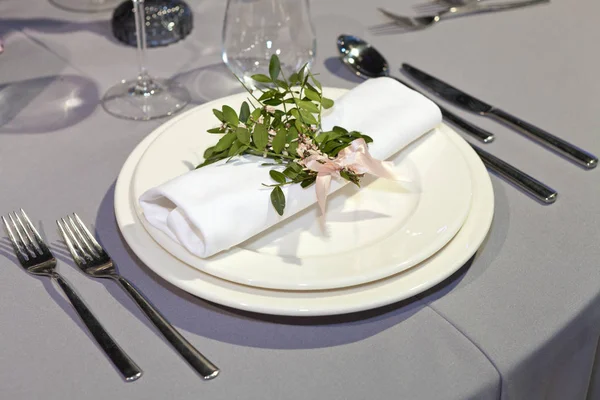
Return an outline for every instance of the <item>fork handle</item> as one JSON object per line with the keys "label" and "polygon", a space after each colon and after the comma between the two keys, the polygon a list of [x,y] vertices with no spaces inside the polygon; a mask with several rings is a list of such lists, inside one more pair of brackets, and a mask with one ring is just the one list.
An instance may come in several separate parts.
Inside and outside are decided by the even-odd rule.
{"label": "fork handle", "polygon": [[81,319],[88,329],[96,341],[115,366],[127,381],[134,381],[142,376],[142,371],[137,365],[120,347],[103,327],[83,301],[67,281],[55,272],[52,276],[66,295]]}
{"label": "fork handle", "polygon": [[550,0],[531,0],[527,1],[521,1],[505,3],[484,5],[476,3],[464,6],[452,7],[446,12],[442,13],[437,17],[442,18],[455,17],[467,15],[491,12],[513,9],[544,3],[550,2]]}
{"label": "fork handle", "polygon": [[209,360],[203,355],[178,332],[161,314],[144,296],[133,284],[123,277],[119,275],[114,275],[113,278],[130,296],[135,301],[139,307],[169,342],[191,366],[195,370],[206,380],[214,378],[218,375],[219,369]]}

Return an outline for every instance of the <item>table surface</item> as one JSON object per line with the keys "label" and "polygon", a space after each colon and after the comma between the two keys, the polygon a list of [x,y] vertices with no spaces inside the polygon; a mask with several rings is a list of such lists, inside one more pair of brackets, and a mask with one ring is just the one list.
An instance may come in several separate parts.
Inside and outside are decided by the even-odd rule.
{"label": "table surface", "polygon": [[[474,260],[448,281],[413,299],[381,309],[345,316],[299,319],[257,315],[224,308],[190,295],[160,279],[132,254],[119,234],[113,211],[114,184],[120,168],[133,148],[163,121],[135,122],[110,117],[99,105],[99,98],[115,81],[136,76],[135,51],[118,43],[110,34],[110,13],[85,14],[62,11],[44,0],[5,0],[0,3],[0,35],[5,41],[5,53],[0,56],[0,209],[3,214],[20,207],[26,209],[59,259],[59,271],[72,283],[118,342],[144,370],[145,376],[133,383],[125,383],[94,343],[66,300],[48,279],[31,277],[18,267],[7,237],[0,238],[0,338],[0,385],[3,399],[119,398],[290,399],[583,399],[600,398],[594,360],[600,329],[600,233],[600,170],[584,171],[507,128],[477,116],[464,117],[496,133],[497,140],[484,148],[560,191],[557,203],[545,207],[492,175],[496,199],[495,217],[489,236]],[[370,41],[387,57],[394,75],[402,62],[409,62],[540,126],[596,154],[600,154],[597,119],[600,93],[597,13],[600,2],[555,0],[550,4],[520,10],[455,19],[426,30],[398,35],[374,36],[366,28],[384,21],[375,7],[410,13],[410,5],[389,0],[369,1],[313,0],[310,5],[318,37],[318,55],[314,67],[324,85],[351,88],[359,82],[336,59],[335,38],[341,33],[353,33]],[[203,382],[157,333],[125,293],[110,282],[90,280],[76,270],[55,228],[54,219],[76,211],[95,231],[121,269],[196,347],[221,367],[223,373],[213,381]],[[217,0],[190,0],[196,24],[191,35],[180,43],[149,51],[149,68],[156,76],[175,77],[190,89],[195,106],[240,90],[220,60],[220,41],[225,2]]]}

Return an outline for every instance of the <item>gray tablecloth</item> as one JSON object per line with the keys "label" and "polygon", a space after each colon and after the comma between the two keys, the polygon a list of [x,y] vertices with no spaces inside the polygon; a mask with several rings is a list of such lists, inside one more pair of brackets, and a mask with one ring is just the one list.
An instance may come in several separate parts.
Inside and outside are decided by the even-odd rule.
{"label": "gray tablecloth", "polygon": [[[127,155],[151,130],[165,121],[135,122],[111,118],[98,105],[100,95],[118,80],[136,76],[135,51],[113,40],[108,21],[111,14],[78,14],[60,10],[44,0],[5,0],[0,3],[0,34],[7,48],[0,58],[0,213],[24,207],[59,257],[59,270],[71,281],[114,337],[145,371],[143,379],[125,384],[84,329],[73,310],[49,280],[33,278],[18,267],[7,237],[0,238],[0,392],[3,399],[62,399],[66,398],[181,399],[600,399],[600,372],[594,369],[600,326],[600,219],[600,171],[584,171],[504,127],[473,115],[466,118],[497,133],[497,141],[485,148],[553,186],[561,193],[555,205],[541,206],[501,180],[492,177],[496,199],[495,219],[490,234],[474,261],[443,284],[414,299],[377,310],[346,316],[304,319],[268,317],[226,309],[194,297],[163,281],[135,258],[119,235],[113,212],[114,182]],[[384,21],[374,7],[384,6],[397,11],[411,11],[408,4],[393,1],[313,0],[311,6],[318,37],[318,56],[314,68],[325,85],[350,88],[357,82],[336,59],[335,39],[339,33],[353,33],[368,39],[388,57],[394,74],[402,61],[408,61],[543,127],[595,153],[600,153],[598,118],[600,83],[598,72],[599,5],[595,0],[561,1],[522,10],[457,19],[418,33],[373,37],[366,28]],[[54,219],[75,211],[89,222],[120,267],[188,339],[223,369],[215,381],[203,382],[161,338],[125,294],[112,283],[89,280],[76,270],[55,228]],[[189,0],[196,14],[193,34],[178,44],[150,51],[149,64],[154,75],[175,77],[190,89],[195,105],[239,90],[220,60],[220,40],[225,1]]]}

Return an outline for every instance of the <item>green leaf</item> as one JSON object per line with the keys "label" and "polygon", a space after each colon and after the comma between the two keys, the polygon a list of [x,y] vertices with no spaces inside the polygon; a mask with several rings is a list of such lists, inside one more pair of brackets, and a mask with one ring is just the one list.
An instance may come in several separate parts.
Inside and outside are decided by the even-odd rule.
{"label": "green leaf", "polygon": [[273,151],[278,154],[280,154],[283,150],[286,143],[286,139],[287,131],[282,126],[277,132],[277,133],[273,139],[272,142]]}
{"label": "green leaf", "polygon": [[323,108],[327,109],[331,108],[334,104],[334,101],[328,98],[323,97],[321,103],[323,107]]}
{"label": "green leaf", "polygon": [[292,180],[296,178],[298,176],[298,172],[295,171],[289,166],[283,171],[283,175]]}
{"label": "green leaf", "polygon": [[321,144],[324,142],[328,141],[329,139],[330,134],[335,133],[333,132],[322,132],[315,138],[315,142],[320,145]]}
{"label": "green leaf", "polygon": [[270,197],[271,198],[271,202],[277,212],[280,216],[283,215],[285,207],[285,197],[282,189],[278,186],[272,190]]}
{"label": "green leaf", "polygon": [[290,85],[294,86],[293,85],[298,82],[298,73],[294,72],[295,73],[292,73],[288,79],[290,84]]}
{"label": "green leaf", "polygon": [[318,122],[314,116],[313,115],[313,114],[303,109],[300,109],[300,114],[304,123],[309,124],[315,125],[319,123]]}
{"label": "green leaf", "polygon": [[315,91],[309,88],[305,88],[304,91],[304,95],[311,100],[317,102],[321,102],[321,96]]}
{"label": "green leaf", "polygon": [[250,109],[248,104],[245,100],[242,104],[240,111],[239,118],[240,121],[244,123],[246,123],[250,115]]}
{"label": "green leaf", "polygon": [[226,122],[231,125],[235,127],[237,127],[239,123],[239,120],[237,115],[235,111],[230,107],[226,105],[222,106],[223,111],[223,115]]}
{"label": "green leaf", "polygon": [[205,159],[209,159],[214,153],[214,146],[213,146],[206,149],[203,155]]}
{"label": "green leaf", "polygon": [[267,76],[263,74],[254,74],[256,75],[252,75],[251,78],[256,81],[262,83],[272,83],[272,80]]}
{"label": "green leaf", "polygon": [[276,170],[271,170],[269,173],[272,179],[278,183],[283,184],[287,183],[286,182],[286,178],[284,174]]}
{"label": "green leaf", "polygon": [[252,138],[256,147],[261,151],[265,149],[268,143],[268,134],[267,127],[263,124],[256,124],[254,130],[252,134]]}
{"label": "green leaf", "polygon": [[239,153],[238,152],[239,148],[243,145],[239,140],[235,140],[229,149],[228,153],[228,157],[232,157]]}
{"label": "green leaf", "polygon": [[271,56],[271,57],[269,65],[269,74],[273,82],[274,81],[275,82],[279,75],[281,70],[279,58],[275,54]]}
{"label": "green leaf", "polygon": [[307,101],[299,100],[298,103],[298,107],[311,113],[317,113],[319,112],[319,108],[311,101]]}
{"label": "green leaf", "polygon": [[297,155],[297,151],[298,143],[297,141],[295,142],[290,143],[290,145],[287,149],[288,153],[293,156],[295,156]]}
{"label": "green leaf", "polygon": [[366,135],[362,135],[361,133],[361,136],[365,141],[368,145],[368,143],[372,143],[373,141],[373,140],[370,136]]}
{"label": "green leaf", "polygon": [[292,125],[287,132],[286,138],[286,142],[289,143],[298,138],[298,131],[295,126]]}
{"label": "green leaf", "polygon": [[254,121],[257,121],[261,115],[262,109],[258,108],[251,112],[250,118]]}
{"label": "green leaf", "polygon": [[214,152],[221,152],[226,150],[230,148],[230,147],[234,142],[237,138],[236,134],[234,132],[230,132],[221,137],[221,138],[218,142],[214,148]]}
{"label": "green leaf", "polygon": [[316,178],[317,177],[313,177],[306,179],[301,182],[301,187],[304,188],[305,188],[311,185],[315,182]]}
{"label": "green leaf", "polygon": [[262,101],[275,97],[278,92],[274,90],[267,90],[259,97],[259,101],[263,102]]}
{"label": "green leaf", "polygon": [[220,128],[214,128],[207,130],[207,132],[213,134],[224,133],[223,129],[219,127]]}
{"label": "green leaf", "polygon": [[237,139],[238,141],[245,145],[250,145],[250,133],[248,129],[243,127],[239,127],[236,129],[236,133]]}
{"label": "green leaf", "polygon": [[298,173],[300,173],[302,170],[303,169],[302,166],[301,166],[295,162],[290,162],[292,163],[288,164],[288,168],[289,168]]}
{"label": "green leaf", "polygon": [[212,110],[214,114],[219,120],[223,122],[225,121],[224,118],[223,114],[220,110],[214,109]]}
{"label": "green leaf", "polygon": [[282,101],[278,99],[269,99],[264,101],[263,100],[263,104],[273,106],[277,106],[283,103],[282,102]]}
{"label": "green leaf", "polygon": [[276,80],[276,82],[274,83],[278,84],[276,85],[286,90],[290,89],[289,88],[288,84],[285,81],[281,80]]}
{"label": "green leaf", "polygon": [[309,72],[310,76],[311,79],[313,83],[319,90],[320,91],[322,91],[322,87],[319,81],[315,78],[313,74]]}
{"label": "green leaf", "polygon": [[335,126],[331,129],[335,132],[338,132],[342,134],[348,134],[348,131],[342,127],[336,126]]}
{"label": "green leaf", "polygon": [[305,63],[301,68],[298,73],[298,81],[299,83],[304,81],[306,69],[307,69],[308,63]]}

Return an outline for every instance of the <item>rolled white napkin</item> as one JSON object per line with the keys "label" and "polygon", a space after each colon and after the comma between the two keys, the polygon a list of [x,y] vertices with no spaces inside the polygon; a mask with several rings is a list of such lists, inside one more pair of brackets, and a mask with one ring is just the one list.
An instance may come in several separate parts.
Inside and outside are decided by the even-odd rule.
{"label": "rolled white napkin", "polygon": [[[232,247],[246,240],[315,203],[316,195],[313,186],[304,189],[297,185],[282,186],[286,199],[285,213],[282,217],[278,215],[271,204],[270,197],[271,189],[261,185],[273,183],[269,175],[270,167],[261,166],[265,159],[254,156],[243,156],[238,161],[227,163],[223,160],[205,167],[188,172],[142,194],[140,204],[147,221],[197,256],[205,258]],[[376,78],[364,82],[337,100],[329,115],[323,118],[322,124],[325,132],[337,125],[350,131],[355,130],[372,137],[373,141],[368,148],[374,159],[387,159],[416,139],[437,126],[441,121],[440,111],[436,105],[425,97],[390,78]],[[347,181],[332,182],[330,193],[342,187]]]}

